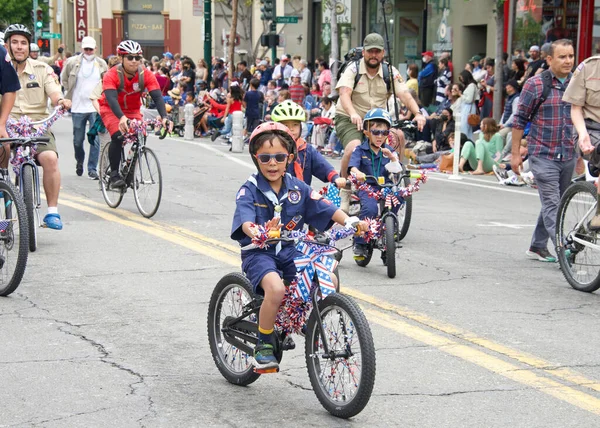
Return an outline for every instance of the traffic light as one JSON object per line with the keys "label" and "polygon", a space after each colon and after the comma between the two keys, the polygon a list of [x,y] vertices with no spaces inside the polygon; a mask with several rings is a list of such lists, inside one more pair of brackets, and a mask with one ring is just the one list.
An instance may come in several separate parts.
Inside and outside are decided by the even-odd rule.
{"label": "traffic light", "polygon": [[44,14],[42,9],[40,8],[39,7],[36,11],[36,18],[35,27],[37,30],[41,30],[44,24]]}
{"label": "traffic light", "polygon": [[279,35],[277,34],[265,34],[261,35],[261,46],[271,48],[276,48],[279,44]]}
{"label": "traffic light", "polygon": [[275,19],[276,7],[276,5],[275,0],[260,0],[263,5],[261,8],[262,16],[261,14],[261,19],[265,21],[270,21]]}

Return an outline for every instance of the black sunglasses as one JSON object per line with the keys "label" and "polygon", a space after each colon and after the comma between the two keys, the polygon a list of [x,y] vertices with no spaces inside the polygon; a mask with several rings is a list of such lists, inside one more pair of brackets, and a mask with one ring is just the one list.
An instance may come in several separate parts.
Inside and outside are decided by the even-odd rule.
{"label": "black sunglasses", "polygon": [[266,164],[270,163],[271,159],[275,159],[277,163],[282,163],[286,161],[289,155],[286,153],[277,153],[275,154],[260,154],[256,155],[256,157],[259,161],[262,164]]}
{"label": "black sunglasses", "polygon": [[126,58],[129,61],[140,61],[142,57],[142,56],[127,55]]}
{"label": "black sunglasses", "polygon": [[375,129],[370,131],[373,136],[388,136],[390,131],[388,130],[377,130]]}

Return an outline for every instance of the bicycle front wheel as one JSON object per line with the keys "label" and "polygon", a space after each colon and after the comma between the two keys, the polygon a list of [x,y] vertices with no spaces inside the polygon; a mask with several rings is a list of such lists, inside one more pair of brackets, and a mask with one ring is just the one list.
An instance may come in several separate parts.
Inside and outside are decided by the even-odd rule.
{"label": "bicycle front wheel", "polygon": [[120,205],[126,188],[114,189],[110,187],[110,180],[111,170],[109,156],[109,150],[110,144],[106,144],[102,150],[102,151],[99,163],[100,179],[99,178],[102,193],[105,201],[109,207],[116,208]]}
{"label": "bicycle front wheel", "polygon": [[26,210],[21,195],[13,185],[5,181],[0,181],[0,201],[2,208],[0,208],[0,296],[6,296],[14,292],[21,282],[26,267],[29,251],[28,247],[29,243],[27,216]]}
{"label": "bicycle front wheel", "polygon": [[384,224],[385,229],[384,234],[384,245],[386,256],[385,263],[387,267],[387,273],[389,278],[394,278],[396,275],[395,255],[396,245],[395,235],[396,233],[396,223],[394,218],[392,215],[388,215],[385,217]]}
{"label": "bicycle front wheel", "polygon": [[135,201],[139,211],[144,217],[149,218],[153,216],[157,211],[161,202],[162,190],[162,175],[160,165],[157,157],[153,151],[147,147],[142,147],[140,151],[134,167],[134,173],[133,188]]}
{"label": "bicycle front wheel", "polygon": [[22,193],[27,215],[27,220],[29,235],[29,251],[35,252],[37,248],[37,230],[38,226],[35,199],[34,168],[29,163],[23,166],[21,173],[23,185],[21,191]]}
{"label": "bicycle front wheel", "polygon": [[[349,297],[336,292],[318,303],[318,310],[321,315],[325,337],[322,337],[314,307],[308,321],[305,345],[305,355],[310,382],[317,397],[325,409],[334,416],[342,418],[349,418],[361,412],[367,404],[371,396],[375,380],[376,362],[375,350],[371,331],[365,315],[355,301]],[[325,355],[323,343],[327,344],[329,353]]]}
{"label": "bicycle front wheel", "polygon": [[592,292],[600,288],[600,248],[593,247],[600,245],[599,233],[590,231],[588,225],[596,213],[597,191],[592,182],[578,182],[568,188],[561,199],[558,212],[556,230],[557,255],[563,275],[569,284],[576,290],[586,292]]}

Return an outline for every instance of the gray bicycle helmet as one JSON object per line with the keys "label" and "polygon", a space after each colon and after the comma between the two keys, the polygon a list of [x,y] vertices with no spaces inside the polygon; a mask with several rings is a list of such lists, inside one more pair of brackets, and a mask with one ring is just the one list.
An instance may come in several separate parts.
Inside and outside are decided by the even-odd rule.
{"label": "gray bicycle helmet", "polygon": [[12,35],[22,35],[27,38],[28,42],[31,43],[32,38],[32,34],[30,30],[25,26],[21,24],[12,24],[5,30],[4,35],[4,39],[7,43]]}
{"label": "gray bicycle helmet", "polygon": [[30,43],[30,53],[33,52],[40,52],[40,49],[38,45],[34,43]]}

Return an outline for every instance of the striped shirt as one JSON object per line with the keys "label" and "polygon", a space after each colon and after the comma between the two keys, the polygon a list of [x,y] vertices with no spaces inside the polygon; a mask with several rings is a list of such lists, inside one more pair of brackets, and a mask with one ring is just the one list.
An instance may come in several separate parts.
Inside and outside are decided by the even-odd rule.
{"label": "striped shirt", "polygon": [[[546,100],[540,107],[536,115],[533,119],[527,140],[529,155],[546,159],[565,162],[574,158],[573,125],[571,119],[571,104],[562,101],[563,94],[569,84],[572,74],[570,74],[562,84],[552,73],[552,88]],[[525,129],[530,115],[542,96],[543,90],[543,83],[541,74],[527,80],[521,92],[517,111],[514,116],[513,129]]]}
{"label": "striped shirt", "polygon": [[447,68],[446,68],[440,72],[436,81],[437,85],[436,100],[436,104],[440,104],[446,99],[445,90],[447,86],[451,83],[452,76],[451,71]]}
{"label": "striped shirt", "polygon": [[303,86],[301,85],[292,85],[289,87],[289,91],[291,98],[292,101],[302,106],[303,106],[304,102],[305,94],[305,90]]}

